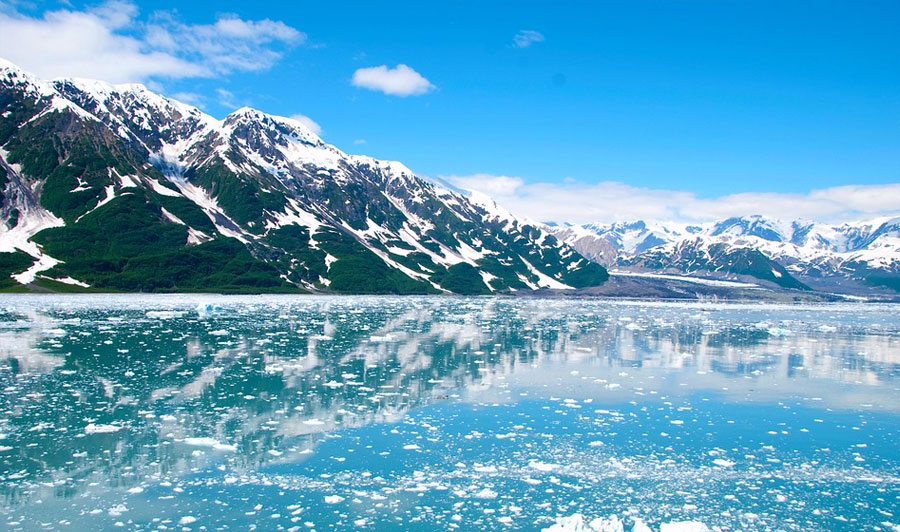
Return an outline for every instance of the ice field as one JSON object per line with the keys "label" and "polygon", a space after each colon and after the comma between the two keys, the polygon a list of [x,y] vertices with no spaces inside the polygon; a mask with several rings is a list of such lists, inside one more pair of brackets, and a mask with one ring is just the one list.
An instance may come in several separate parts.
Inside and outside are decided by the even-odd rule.
{"label": "ice field", "polygon": [[900,531],[900,319],[896,307],[859,304],[808,306],[441,297],[153,296],[6,296],[0,297],[0,484],[3,497],[1,520],[6,530],[176,531],[263,530],[482,530],[686,532],[708,531]]}

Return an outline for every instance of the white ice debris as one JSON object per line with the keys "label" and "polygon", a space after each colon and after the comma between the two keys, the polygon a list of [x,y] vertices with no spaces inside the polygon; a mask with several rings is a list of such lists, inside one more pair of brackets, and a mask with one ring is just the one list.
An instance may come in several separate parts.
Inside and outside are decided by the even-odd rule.
{"label": "white ice debris", "polygon": [[91,423],[85,426],[84,431],[87,434],[93,434],[112,433],[117,432],[123,429],[124,427],[119,425],[105,424],[97,424]]}
{"label": "white ice debris", "polygon": [[222,451],[233,452],[237,450],[236,445],[230,444],[224,444],[214,438],[206,437],[190,437],[184,439],[183,443],[190,446],[212,448],[213,450]]}
{"label": "white ice debris", "polygon": [[694,521],[681,521],[677,522],[661,523],[660,532],[709,532],[709,528],[705,524]]}
{"label": "white ice debris", "polygon": [[[542,532],[625,532],[625,522],[614,515],[607,518],[598,518],[587,522],[582,514],[577,513],[570,516],[557,518],[556,523],[550,527],[544,528]],[[703,523],[692,521],[675,521],[660,524],[659,532],[709,532],[708,527]],[[654,532],[642,519],[635,518],[630,529],[631,532]]]}
{"label": "white ice debris", "polygon": [[533,461],[528,464],[530,468],[543,472],[550,472],[560,467],[556,464],[547,463],[539,461]]}

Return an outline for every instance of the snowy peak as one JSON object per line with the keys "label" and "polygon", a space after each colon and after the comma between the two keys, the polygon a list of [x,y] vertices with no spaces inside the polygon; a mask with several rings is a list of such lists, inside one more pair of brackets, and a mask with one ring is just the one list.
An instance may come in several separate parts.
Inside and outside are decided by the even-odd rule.
{"label": "snowy peak", "polygon": [[[400,162],[348,154],[325,142],[300,121],[244,107],[218,120],[193,107],[154,93],[141,85],[116,85],[84,79],[59,79],[47,84],[10,65],[0,77],[0,124],[3,170],[15,180],[16,193],[0,196],[0,245],[15,236],[17,244],[6,246],[43,263],[33,279],[77,279],[80,283],[123,290],[220,290],[224,291],[295,290],[361,293],[442,293],[478,294],[548,288],[566,289],[598,285],[607,279],[606,272],[538,225],[515,217],[487,197],[457,193],[420,177]],[[55,223],[34,224],[30,213],[42,205]],[[42,127],[20,127],[34,121]]]}
{"label": "snowy peak", "polygon": [[838,224],[828,224],[803,220],[786,222],[759,216],[743,216],[697,225],[638,221],[556,228],[555,233],[583,254],[606,265],[627,269],[656,269],[683,273],[704,272],[719,275],[740,271],[742,275],[750,275],[784,284],[785,275],[794,275],[806,282],[835,289],[832,285],[842,278],[867,283],[875,276],[884,282],[883,278],[900,275],[900,218],[893,217]]}
{"label": "snowy peak", "polygon": [[599,234],[604,235],[626,253],[639,253],[643,251],[675,240],[685,235],[686,231],[682,228],[660,223],[640,220],[633,222],[618,222],[607,226],[593,225],[586,226]]}
{"label": "snowy peak", "polygon": [[732,218],[716,223],[710,233],[711,236],[727,235],[733,237],[750,236],[773,242],[782,242],[786,240],[785,229],[778,223],[758,215],[753,216],[739,217]]}
{"label": "snowy peak", "polygon": [[214,128],[216,123],[215,119],[196,108],[156,94],[139,84],[111,85],[100,81],[81,79],[58,79],[53,81],[54,88],[63,96],[102,121],[120,137],[137,142],[149,152],[159,151],[163,145],[178,143],[202,130]]}
{"label": "snowy peak", "polygon": [[284,138],[314,146],[323,146],[325,143],[303,123],[294,119],[265,113],[249,107],[242,107],[226,116],[222,125],[227,128],[238,129],[243,126],[254,126],[260,130],[276,132]]}

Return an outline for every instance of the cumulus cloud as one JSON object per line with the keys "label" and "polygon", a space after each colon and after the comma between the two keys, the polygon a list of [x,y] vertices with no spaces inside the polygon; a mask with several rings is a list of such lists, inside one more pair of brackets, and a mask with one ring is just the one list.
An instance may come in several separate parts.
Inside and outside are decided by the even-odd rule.
{"label": "cumulus cloud", "polygon": [[526,48],[535,43],[542,42],[545,40],[544,35],[537,31],[531,30],[521,30],[513,36],[513,45],[517,48]]}
{"label": "cumulus cloud", "polygon": [[305,125],[311,131],[316,135],[321,135],[322,131],[322,127],[316,122],[311,118],[305,115],[299,114],[295,114],[289,117]]}
{"label": "cumulus cloud", "polygon": [[431,82],[406,64],[400,64],[391,69],[386,65],[358,69],[354,73],[351,81],[354,86],[371,90],[382,92],[386,94],[404,97],[412,95],[422,95],[436,88]]}
{"label": "cumulus cloud", "polygon": [[784,220],[805,219],[833,222],[900,213],[900,183],[883,185],[850,185],[813,190],[804,194],[747,192],[702,199],[692,192],[635,187],[624,183],[611,181],[593,184],[571,183],[526,183],[522,178],[487,174],[476,174],[468,176],[448,176],[443,179],[462,189],[479,191],[489,195],[512,212],[535,220],[578,223],[626,221],[639,219],[699,222],[737,216],[758,214]]}
{"label": "cumulus cloud", "polygon": [[265,70],[271,67],[288,47],[305,42],[305,34],[281,22],[269,20],[249,21],[233,15],[220,15],[213,24],[185,24],[172,13],[155,12],[146,20],[140,20],[137,6],[130,2],[113,0],[98,7],[83,10],[59,9],[34,17],[8,9],[0,15],[0,55],[41,77],[88,77],[114,82],[146,81],[155,78],[212,77],[233,72]]}

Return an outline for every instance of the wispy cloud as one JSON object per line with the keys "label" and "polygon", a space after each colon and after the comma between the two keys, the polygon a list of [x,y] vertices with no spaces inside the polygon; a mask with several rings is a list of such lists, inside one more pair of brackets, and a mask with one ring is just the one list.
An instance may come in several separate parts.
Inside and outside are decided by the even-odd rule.
{"label": "wispy cloud", "polygon": [[229,108],[235,108],[240,107],[237,102],[234,94],[230,91],[223,88],[217,88],[215,91],[218,98],[218,102],[223,106]]}
{"label": "wispy cloud", "polygon": [[544,35],[537,31],[531,30],[521,30],[513,36],[513,45],[518,48],[526,48],[535,43],[543,42],[545,39]]}
{"label": "wispy cloud", "polygon": [[358,69],[354,73],[351,81],[354,86],[371,90],[382,92],[386,94],[404,97],[424,94],[432,90],[436,87],[427,79],[410,67],[404,64],[400,64],[391,69],[386,65]]}
{"label": "wispy cloud", "polygon": [[41,16],[33,17],[8,9],[0,15],[0,55],[44,78],[73,76],[95,78],[113,82],[145,81],[155,78],[213,77],[234,72],[257,71],[271,68],[287,48],[304,42],[307,36],[282,22],[269,20],[244,20],[234,15],[220,15],[213,24],[186,24],[169,12],[155,12],[146,20],[140,20],[138,7],[132,2],[112,1],[100,6],[83,10],[65,9],[44,12]]}
{"label": "wispy cloud", "polygon": [[206,101],[205,97],[199,94],[191,92],[178,92],[171,95],[173,99],[198,107],[204,107]]}
{"label": "wispy cloud", "polygon": [[301,114],[295,114],[289,117],[303,124],[311,131],[316,135],[321,137],[322,131],[322,127],[315,121],[311,118],[305,115]]}
{"label": "wispy cloud", "polygon": [[637,220],[707,221],[734,216],[758,214],[786,220],[805,219],[824,221],[841,221],[900,213],[900,183],[881,185],[851,185],[819,189],[797,194],[751,192],[726,195],[712,198],[701,198],[692,192],[635,187],[624,183],[610,181],[593,184],[571,183],[527,183],[519,177],[485,174],[466,176],[451,176],[443,178],[459,188],[481,191],[491,196],[499,203],[513,212],[535,220],[580,223]]}

